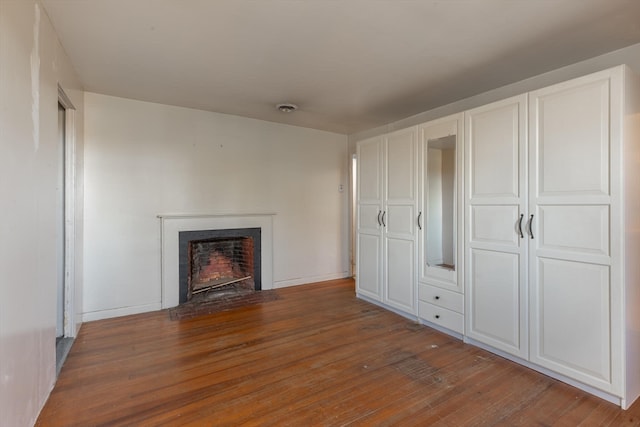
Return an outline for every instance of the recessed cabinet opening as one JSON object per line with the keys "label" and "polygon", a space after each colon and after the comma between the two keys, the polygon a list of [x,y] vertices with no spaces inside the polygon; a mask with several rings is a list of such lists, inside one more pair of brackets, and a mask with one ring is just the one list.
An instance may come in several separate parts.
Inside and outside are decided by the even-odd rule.
{"label": "recessed cabinet opening", "polygon": [[419,279],[420,283],[462,293],[461,268],[462,260],[460,250],[463,246],[459,240],[463,226],[459,208],[462,202],[460,185],[463,181],[462,173],[464,149],[459,145],[461,142],[463,115],[454,115],[419,126],[420,166],[420,177],[419,190],[420,196],[418,229],[419,227],[419,260],[420,264]]}
{"label": "recessed cabinet opening", "polygon": [[425,247],[426,262],[429,267],[435,267],[455,271],[455,228],[456,166],[456,135],[429,140],[427,144],[426,169],[427,169],[425,186],[427,191],[427,217]]}

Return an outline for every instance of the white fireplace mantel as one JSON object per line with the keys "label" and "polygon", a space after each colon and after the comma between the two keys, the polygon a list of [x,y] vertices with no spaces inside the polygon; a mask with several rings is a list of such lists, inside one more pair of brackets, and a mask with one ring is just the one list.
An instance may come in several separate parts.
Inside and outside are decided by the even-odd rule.
{"label": "white fireplace mantel", "polygon": [[261,275],[262,289],[273,289],[273,219],[274,213],[214,213],[210,214],[159,214],[161,230],[161,270],[162,292],[162,308],[169,308],[179,305],[179,233],[184,231],[210,230],[244,228],[261,228]]}

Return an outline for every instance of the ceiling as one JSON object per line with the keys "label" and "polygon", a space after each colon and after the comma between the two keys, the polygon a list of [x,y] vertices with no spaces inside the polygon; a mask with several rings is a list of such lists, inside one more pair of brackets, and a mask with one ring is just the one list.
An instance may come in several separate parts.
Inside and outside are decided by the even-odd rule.
{"label": "ceiling", "polygon": [[[218,0],[41,0],[87,91],[134,99],[200,109],[349,134],[386,124],[454,101],[598,55],[640,42],[640,0]],[[300,109],[287,115],[276,110],[275,105],[282,102],[296,103]]]}

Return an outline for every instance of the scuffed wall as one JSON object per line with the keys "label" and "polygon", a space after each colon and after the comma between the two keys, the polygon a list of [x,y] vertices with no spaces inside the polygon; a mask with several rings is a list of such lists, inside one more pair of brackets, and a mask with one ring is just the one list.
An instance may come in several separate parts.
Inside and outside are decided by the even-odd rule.
{"label": "scuffed wall", "polygon": [[[55,382],[56,270],[56,190],[58,126],[57,119],[58,83],[65,91],[75,106],[76,157],[82,159],[82,137],[83,105],[82,88],[41,5],[37,2],[26,0],[0,0],[0,194],[0,338],[0,425],[16,427],[33,425]],[[76,178],[76,220],[82,220],[82,172]],[[81,261],[75,274],[77,298],[81,296]],[[81,248],[82,227],[76,230],[77,245]]]}

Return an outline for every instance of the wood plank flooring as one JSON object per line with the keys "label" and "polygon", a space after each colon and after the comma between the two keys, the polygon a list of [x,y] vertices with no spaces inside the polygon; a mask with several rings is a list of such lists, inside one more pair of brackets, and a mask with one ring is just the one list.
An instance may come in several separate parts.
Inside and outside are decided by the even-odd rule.
{"label": "wood plank flooring", "polygon": [[640,425],[640,401],[628,411],[545,376],[355,298],[353,280],[345,279],[278,290],[279,300],[185,320],[171,321],[166,310],[84,324],[63,368],[56,385],[37,422],[38,426],[340,426],[348,425],[457,426],[503,425],[508,426],[596,426]]}

